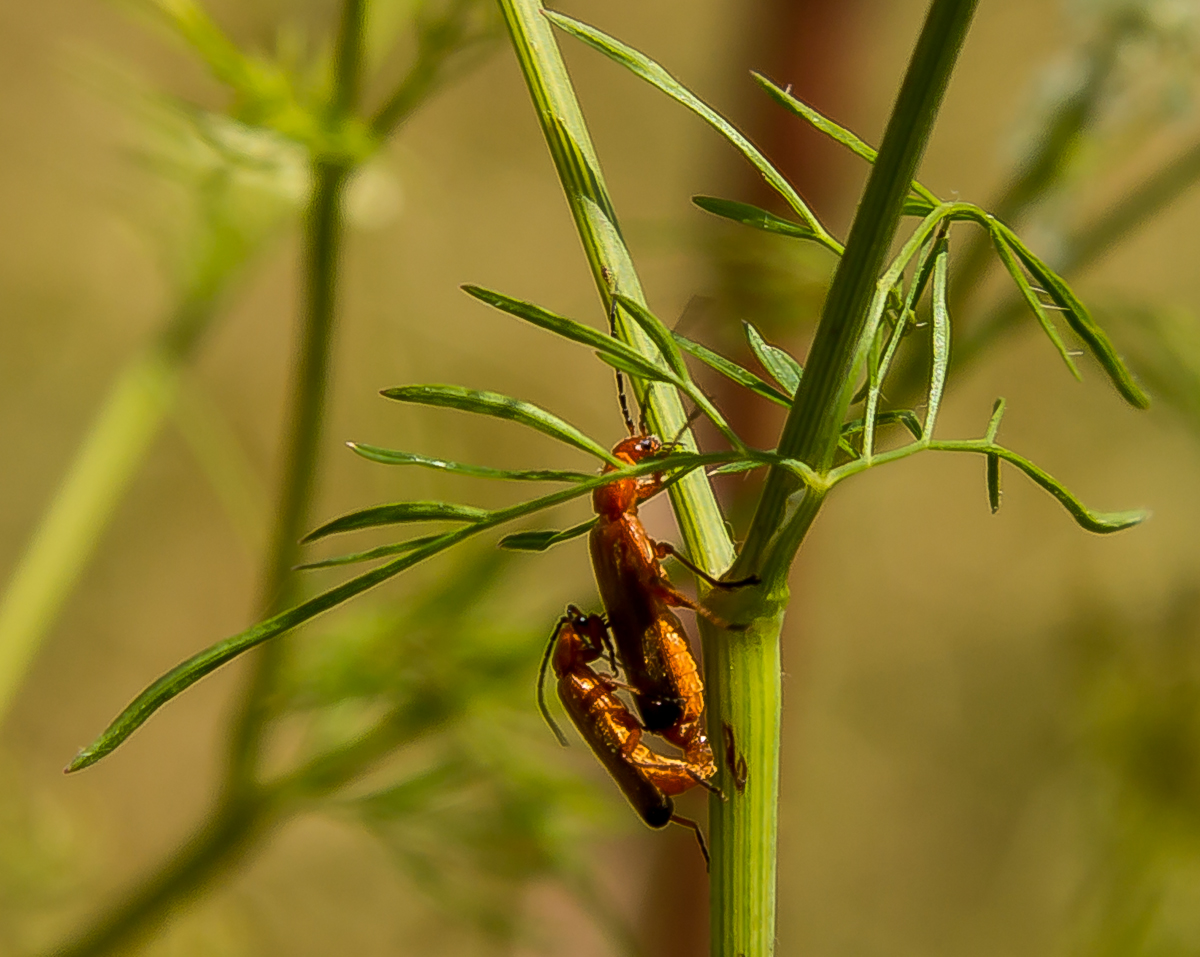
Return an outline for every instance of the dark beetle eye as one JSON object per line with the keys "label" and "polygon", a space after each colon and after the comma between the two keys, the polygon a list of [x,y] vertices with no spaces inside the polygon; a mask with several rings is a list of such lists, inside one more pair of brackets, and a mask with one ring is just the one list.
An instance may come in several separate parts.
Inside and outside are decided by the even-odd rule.
{"label": "dark beetle eye", "polygon": [[581,614],[574,617],[572,622],[573,627],[580,631],[585,630],[588,624],[588,616]]}

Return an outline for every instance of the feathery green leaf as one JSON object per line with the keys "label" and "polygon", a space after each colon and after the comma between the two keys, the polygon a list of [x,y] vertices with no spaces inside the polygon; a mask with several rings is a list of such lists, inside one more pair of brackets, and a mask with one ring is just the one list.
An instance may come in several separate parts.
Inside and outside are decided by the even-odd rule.
{"label": "feathery green leaf", "polygon": [[764,368],[779,384],[789,396],[794,396],[799,384],[803,371],[799,362],[783,349],[767,342],[754,325],[748,321],[744,321],[743,326],[750,349]]}
{"label": "feathery green leaf", "polygon": [[443,521],[477,522],[490,514],[487,510],[476,507],[436,501],[411,501],[373,506],[341,516],[308,533],[301,541],[307,543],[338,533],[387,525],[418,522]]}
{"label": "feathery green leaf", "polygon": [[511,534],[500,539],[499,548],[522,551],[544,551],[553,546],[573,539],[589,532],[597,524],[597,519],[593,518],[585,522],[564,530],[531,530]]}
{"label": "feathery green leaf", "polygon": [[97,739],[79,753],[65,770],[75,772],[93,764],[117,748],[158,709],[194,683],[253,647],[287,632],[427,559],[483,531],[587,495],[593,490],[611,482],[661,471],[681,472],[733,460],[735,453],[677,453],[662,458],[602,474],[592,479],[513,506],[488,513],[484,519],[438,536],[390,562],[366,572],[319,595],[210,646],[169,671],[145,689],[117,716]]}
{"label": "feathery green leaf", "polygon": [[426,456],[405,451],[386,449],[362,443],[348,442],[347,446],[358,455],[375,462],[388,465],[413,465],[480,478],[523,481],[578,482],[593,478],[592,474],[570,470],[513,470],[465,464]]}
{"label": "feathery green leaf", "polygon": [[536,405],[494,392],[474,390],[454,385],[431,385],[406,386],[385,390],[380,394],[397,401],[450,408],[514,421],[527,426],[582,450],[604,461],[617,466],[621,464],[608,450],[573,426]]}
{"label": "feathery green leaf", "polygon": [[729,220],[767,232],[794,238],[809,240],[818,240],[818,236],[810,227],[785,219],[751,204],[702,195],[692,196],[692,202],[702,210]]}

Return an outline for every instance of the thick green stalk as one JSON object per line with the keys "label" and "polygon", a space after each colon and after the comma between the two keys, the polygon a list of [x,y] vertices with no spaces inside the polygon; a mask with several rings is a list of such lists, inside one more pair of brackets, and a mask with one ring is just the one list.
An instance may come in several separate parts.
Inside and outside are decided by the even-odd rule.
{"label": "thick green stalk", "polygon": [[[764,584],[750,593],[714,596],[713,606],[731,620],[751,623],[745,632],[709,636],[707,673],[710,693],[710,734],[726,758],[721,782],[728,800],[710,802],[713,860],[711,894],[712,952],[721,957],[766,957],[774,951],[781,683],[780,634],[788,597],[787,576],[793,558],[823,502],[825,492],[801,487],[794,475],[773,468],[760,499],[747,543],[731,575],[759,573]],[[831,464],[840,431],[861,368],[862,342],[868,308],[899,223],[900,213],[975,8],[975,0],[934,0],[919,38],[829,294],[801,384],[778,447],[780,452],[822,471]]]}
{"label": "thick green stalk", "polygon": [[[842,424],[860,374],[864,355],[863,335],[868,309],[899,223],[902,207],[926,144],[978,0],[933,0],[908,68],[827,297],[803,376],[777,449],[781,454],[804,462],[821,472],[833,461]],[[804,493],[795,474],[775,467],[770,472],[735,573],[758,571],[771,591],[784,581],[810,520],[796,512],[792,496]]]}
{"label": "thick green stalk", "polygon": [[[300,554],[300,539],[308,526],[323,434],[333,332],[336,312],[336,289],[344,221],[342,206],[344,188],[352,168],[350,160],[317,155],[313,160],[313,191],[305,223],[305,314],[291,392],[290,415],[274,530],[264,568],[262,591],[262,618],[289,606],[295,597],[292,585]],[[232,732],[226,788],[232,793],[251,786],[259,761],[263,731],[271,711],[271,692],[283,653],[283,642],[272,642],[257,650],[244,707]],[[344,0],[334,63],[334,86],[326,122],[334,130],[356,106],[362,61],[364,0]]]}
{"label": "thick green stalk", "polygon": [[[732,640],[729,633],[704,632],[710,725],[714,715],[729,715],[724,702],[731,693],[747,707],[733,721],[744,730],[739,744],[755,767],[753,786],[747,785],[747,796],[732,793],[728,805],[716,799],[709,803],[714,855],[711,873],[712,951],[716,954],[767,954],[774,931],[779,702],[778,627],[782,617],[782,603],[776,616],[756,622],[748,632]],[[537,0],[500,0],[513,42],[602,300],[607,308],[613,289],[644,304],[640,283],[621,236],[584,121],[552,33]],[[672,502],[686,546],[696,562],[713,574],[723,573],[733,559],[732,543],[706,477],[699,470],[672,488]],[[675,390],[653,385],[646,390],[650,422],[660,435],[676,434],[686,420]],[[617,330],[625,341],[651,356],[655,349],[638,327],[628,323]],[[738,949],[744,936],[763,942],[767,950]],[[747,808],[752,801],[757,813],[727,816],[727,807]],[[732,778],[725,773],[723,787],[732,788]],[[742,866],[751,857],[757,866]],[[721,741],[718,719],[715,740]],[[763,631],[774,633],[760,642]]]}
{"label": "thick green stalk", "polygon": [[[289,602],[289,580],[299,555],[299,540],[307,525],[319,461],[335,314],[336,281],[343,225],[342,197],[351,166],[349,160],[316,156],[313,161],[312,195],[305,221],[305,313],[294,371],[285,454],[274,530],[264,568],[263,605],[268,613]],[[275,818],[275,791],[256,781],[263,731],[271,710],[270,695],[279,663],[278,643],[261,648],[232,738],[223,795],[209,817],[186,847],[131,890],[124,899],[59,953],[80,957],[109,953],[158,926],[181,900],[211,884],[214,878],[236,863]],[[335,64],[335,88],[328,121],[337,124],[352,107],[361,53],[363,0],[345,0]]]}
{"label": "thick green stalk", "polygon": [[221,282],[212,282],[185,299],[153,346],[128,364],[109,393],[0,599],[0,721],[1,725],[43,639],[91,557],[100,538],[176,398],[181,373],[191,359],[200,335],[212,319]]}
{"label": "thick green stalk", "polygon": [[[551,28],[539,0],[500,0],[500,6],[591,269],[606,312],[613,290],[645,305],[644,293],[621,233],[585,122]],[[733,560],[732,544],[710,486],[702,472],[696,470],[669,491],[682,535],[692,559],[711,574],[721,575]],[[687,420],[678,394],[671,388],[657,384],[647,386],[649,423],[659,435],[675,436]],[[622,339],[648,355],[656,355],[653,344],[636,323],[619,322],[618,332]],[[682,437],[684,448],[695,448],[689,433]]]}

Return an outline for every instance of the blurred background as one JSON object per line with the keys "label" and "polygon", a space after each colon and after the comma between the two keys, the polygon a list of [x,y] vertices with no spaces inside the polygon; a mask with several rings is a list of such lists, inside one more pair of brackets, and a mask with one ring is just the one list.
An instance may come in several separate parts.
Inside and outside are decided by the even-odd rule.
{"label": "blurred background", "polygon": [[[26,653],[0,656],[0,952],[15,954],[699,954],[706,936],[704,871],[690,834],[644,830],[583,746],[561,751],[538,717],[533,693],[540,650],[565,602],[597,604],[582,542],[534,556],[479,545],[447,554],[288,638],[266,769],[300,783],[232,838],[192,887],[166,863],[213,816],[247,667],[240,661],[196,685],[99,766],[67,778],[60,769],[137,691],[179,660],[255,621],[301,291],[299,222],[308,187],[303,139],[266,132],[168,23],[186,21],[188,3],[50,1],[0,6],[0,426],[5,478],[0,514],[0,635],[22,635]],[[1006,311],[1010,287],[981,266],[965,231],[955,244],[955,368],[939,434],[979,436],[997,395],[1009,400],[1001,437],[1099,509],[1152,508],[1151,522],[1113,537],[1087,535],[1044,493],[1009,473],[1001,512],[989,514],[980,461],[925,455],[856,479],[833,495],[799,557],[786,633],[779,952],[821,955],[1168,955],[1200,953],[1200,272],[1197,268],[1200,5],[1186,0],[984,0],[920,174],[931,189],[997,210],[1076,285],[1156,398],[1149,413],[1128,409],[1089,359],[1077,384],[1028,317]],[[624,434],[610,371],[585,352],[481,306],[456,288],[474,282],[599,325],[604,321],[523,83],[488,3],[371,0],[369,100],[379,102],[413,63],[432,56],[437,74],[403,124],[351,181],[332,377],[315,519],[386,500],[440,498],[491,507],[517,498],[513,487],[367,463],[343,447],[348,439],[498,467],[591,467],[546,439],[486,420],[385,402],[382,387],[444,381],[519,396],[551,409],[605,443]],[[561,41],[652,308],[742,362],[741,319],[802,358],[833,263],[821,252],[716,220],[690,205],[693,193],[770,202],[737,156],[702,122],[566,37]],[[926,6],[917,0],[695,0],[687,5],[581,0],[561,8],[642,49],[751,134],[840,236],[848,226],[866,166],[773,108],[747,76],[754,68],[876,143]],[[338,19],[333,3],[211,0],[203,8],[241,48],[292,76],[309,76]],[[707,382],[747,438],[771,444],[780,410]],[[326,776],[313,762],[386,724],[379,752]],[[70,493],[34,584],[19,569],[49,508]],[[742,520],[756,486],[740,477],[721,487],[730,516]],[[676,537],[664,502],[645,510],[655,535]],[[310,573],[314,590],[344,577],[337,569]],[[587,516],[579,503],[558,528]]]}

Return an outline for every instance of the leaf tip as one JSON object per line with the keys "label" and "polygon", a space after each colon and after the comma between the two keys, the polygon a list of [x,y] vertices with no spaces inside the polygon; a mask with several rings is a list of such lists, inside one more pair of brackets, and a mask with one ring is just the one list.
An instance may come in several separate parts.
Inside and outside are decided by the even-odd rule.
{"label": "leaf tip", "polygon": [[78,753],[63,770],[63,774],[71,774],[79,771],[95,763],[103,756],[103,752],[99,752],[94,744],[82,749]]}

